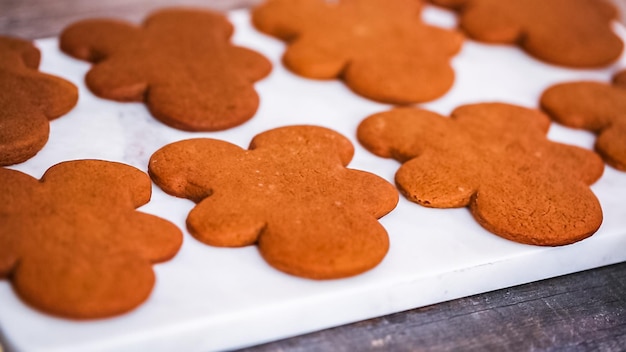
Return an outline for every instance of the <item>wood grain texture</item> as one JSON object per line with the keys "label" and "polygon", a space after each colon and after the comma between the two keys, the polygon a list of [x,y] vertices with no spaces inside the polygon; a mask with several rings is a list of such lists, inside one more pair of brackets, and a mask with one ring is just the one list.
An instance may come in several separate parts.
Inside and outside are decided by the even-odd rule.
{"label": "wood grain texture", "polygon": [[242,350],[240,352],[368,351],[544,351],[560,350],[573,351],[622,351],[626,349],[626,263],[615,265],[477,295],[339,327]]}
{"label": "wood grain texture", "polygon": [[107,0],[103,1],[95,0],[55,0],[51,1],[41,0],[0,0],[0,34],[5,35],[17,36],[27,39],[33,39],[49,37],[58,35],[64,27],[80,19],[98,17],[113,17],[138,23],[150,12],[158,8],[169,6],[186,6],[199,7],[222,11],[251,6],[260,2],[260,0]]}

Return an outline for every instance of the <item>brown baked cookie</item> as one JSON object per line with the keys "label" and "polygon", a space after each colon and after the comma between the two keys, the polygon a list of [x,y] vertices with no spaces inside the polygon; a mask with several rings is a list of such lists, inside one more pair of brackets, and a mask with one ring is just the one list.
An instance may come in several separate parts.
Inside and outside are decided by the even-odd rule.
{"label": "brown baked cookie", "polygon": [[323,0],[270,0],[253,10],[253,23],[259,30],[287,41],[288,46],[283,58],[284,64],[296,74],[311,78],[322,79],[341,78],[356,93],[377,101],[402,104],[429,101],[441,96],[450,89],[454,80],[454,73],[449,61],[460,49],[463,39],[459,33],[427,25],[421,21],[422,2],[418,0],[340,0],[331,2]]}
{"label": "brown baked cookie", "polygon": [[171,127],[191,131],[207,131],[222,130],[244,123],[254,115],[260,102],[252,84],[268,75],[271,70],[271,63],[257,52],[241,47],[233,46],[229,40],[233,32],[233,27],[223,15],[209,11],[186,9],[166,9],[151,14],[140,27],[119,21],[100,19],[85,20],[74,24],[65,29],[61,35],[60,46],[63,51],[77,58],[94,62],[93,66],[86,76],[86,84],[93,93],[103,98],[121,101],[141,101],[145,102],[153,116]]}
{"label": "brown baked cookie", "polygon": [[151,264],[167,260],[175,255],[181,245],[182,235],[179,229],[166,220],[134,210],[149,201],[151,194],[151,179],[143,172],[123,164],[94,160],[82,160],[61,163],[51,167],[40,180],[14,170],[0,168],[0,278],[10,279],[16,292],[27,303],[47,313],[72,318],[100,318],[127,312],[147,299],[154,284],[155,279]]}
{"label": "brown baked cookie", "polygon": [[618,17],[617,10],[610,4],[603,0],[431,0],[433,3],[455,9],[460,13],[460,26],[471,38],[488,43],[516,44],[538,59],[554,64],[575,67],[595,67],[607,65],[619,58],[623,48],[623,42],[612,30],[610,22]]}
{"label": "brown baked cookie", "polygon": [[545,137],[549,126],[549,118],[537,111],[497,102],[460,106],[447,118],[432,112],[416,109],[398,109],[370,116],[361,123],[358,129],[358,138],[365,147],[376,155],[395,159],[403,163],[395,177],[398,188],[408,199],[424,206],[437,208],[468,207],[476,220],[486,229],[502,237],[521,243],[552,246],[569,244],[592,235],[602,223],[602,212],[599,202],[588,187],[603,174],[603,162],[595,153],[576,147],[550,141]]}
{"label": "brown baked cookie", "polygon": [[28,160],[41,150],[48,140],[49,128],[49,120],[57,118],[71,110],[78,101],[78,90],[73,84],[58,77],[39,72],[40,52],[32,43],[20,39],[0,36],[0,166],[16,164]]}
{"label": "brown baked cookie", "polygon": [[328,279],[352,276],[373,268],[384,258],[388,249],[388,235],[376,220],[392,210],[397,204],[398,194],[393,185],[370,173],[346,168],[353,155],[353,146],[345,137],[329,129],[312,126],[293,126],[274,129],[260,134],[252,140],[248,151],[225,141],[209,139],[193,139],[172,143],[153,153],[149,165],[149,173],[156,184],[169,194],[193,200],[197,205],[188,215],[187,226],[191,234],[204,243],[215,246],[239,247],[256,244],[265,260],[277,269],[293,275],[316,279]]}
{"label": "brown baked cookie", "polygon": [[613,78],[613,84],[619,87],[622,87],[626,88],[626,69],[623,70],[615,74]]}
{"label": "brown baked cookie", "polygon": [[597,134],[595,149],[608,164],[622,171],[626,171],[626,69],[615,76],[613,85],[590,81],[563,83],[552,86],[545,91],[540,100],[540,105],[555,121],[570,127],[589,130]]}

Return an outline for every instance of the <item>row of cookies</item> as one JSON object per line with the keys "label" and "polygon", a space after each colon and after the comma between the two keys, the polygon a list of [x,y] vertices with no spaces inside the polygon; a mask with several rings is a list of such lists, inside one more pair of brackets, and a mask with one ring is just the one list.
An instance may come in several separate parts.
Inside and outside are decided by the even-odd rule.
{"label": "row of cookies", "polygon": [[[154,181],[169,193],[194,200],[199,205],[189,214],[188,229],[197,238],[206,243],[217,245],[246,245],[257,243],[267,261],[281,270],[306,277],[325,278],[353,275],[377,264],[386,253],[389,239],[375,219],[392,210],[397,200],[396,190],[376,176],[342,168],[351,160],[351,147],[344,137],[324,129],[300,126],[268,131],[253,140],[250,153],[218,140],[192,140],[173,144],[154,154],[151,160],[149,170]],[[459,175],[464,184],[453,189],[454,193],[449,197],[449,189],[425,189],[426,195],[410,194],[413,190],[402,181],[434,173],[415,162],[398,173],[397,183],[404,195],[423,204],[432,206],[444,196],[457,199],[450,203],[440,202],[437,206],[469,206],[478,221],[487,228],[503,236],[529,243],[535,242],[515,236],[520,229],[510,229],[510,205],[495,207],[494,202],[503,203],[502,199],[492,200],[488,195],[506,191],[511,195],[505,202],[525,191],[530,182],[549,189],[547,200],[552,202],[553,186],[565,174],[570,174],[560,191],[567,190],[564,195],[558,192],[556,205],[576,202],[582,205],[564,219],[576,229],[573,233],[567,227],[567,240],[554,235],[560,243],[550,243],[550,236],[537,244],[565,244],[585,237],[597,230],[599,206],[586,186],[599,178],[603,165],[596,156],[573,147],[556,145],[543,139],[549,122],[545,116],[529,110],[502,104],[483,104],[458,108],[452,122],[422,110],[400,109],[366,119],[358,129],[359,140],[371,151],[385,157],[392,156],[407,164],[420,155],[431,156],[424,151],[431,148],[435,154],[455,154],[473,144],[481,145],[469,159],[468,165],[478,165],[486,160],[497,160],[497,150],[512,150],[520,155],[521,163],[512,167],[516,174],[537,167],[540,171],[519,178],[512,189],[507,185],[498,185],[479,198],[475,195],[478,185],[472,181],[484,179],[485,174]],[[42,288],[33,284],[39,278],[13,272],[15,264],[27,250],[19,247],[15,238],[7,238],[0,273],[20,283],[20,295],[33,304],[59,315],[89,317],[116,314],[123,310],[118,307],[105,313],[63,311],[54,303],[52,308],[33,301]],[[118,263],[136,260],[127,256],[129,252],[138,251],[144,262],[136,265],[144,274],[137,284],[150,282],[145,263],[163,260],[174,255],[179,245],[179,232],[166,225],[160,224],[168,234],[159,248],[146,249],[138,240],[123,249],[123,257],[112,256]],[[275,214],[280,219],[267,219],[271,215],[263,212],[263,205],[250,202],[271,195],[283,197],[285,192],[297,196],[304,210],[302,214],[291,213]],[[117,170],[118,166],[99,166],[101,162],[85,161],[58,165],[50,170],[62,170],[60,179],[72,180],[67,174],[94,174],[92,179],[99,179],[99,168]],[[340,224],[328,224],[331,230],[341,228],[343,236],[332,236],[317,243],[316,236],[328,232],[317,223],[310,223],[310,212],[329,212],[324,218],[337,217]],[[223,193],[207,182],[228,174],[227,179],[236,179],[235,174],[258,172],[258,179],[225,187]],[[155,98],[146,98],[146,84],[132,80],[124,89],[113,89],[123,96],[128,93],[134,100],[145,99],[148,105]],[[90,307],[107,306],[89,299],[90,292],[75,292],[76,287],[70,287],[71,292],[61,292],[56,296],[50,294],[38,298],[47,302],[83,294]],[[77,49],[77,56],[100,62],[105,51],[120,44],[114,41],[96,50]],[[117,195],[132,209],[146,202],[145,195]],[[448,167],[444,172],[462,170],[477,172],[466,165],[441,165],[440,160],[448,160],[445,156],[438,160],[428,159],[429,165]],[[534,213],[533,208],[527,207],[511,218],[520,220],[524,231],[536,224],[528,222],[528,213]],[[251,54],[241,60],[243,67],[256,66],[258,55]],[[113,32],[119,30],[125,38],[133,36],[127,25],[113,25]],[[500,177],[510,162],[504,160],[494,165],[493,170]],[[108,74],[93,81],[114,85],[119,79]],[[358,225],[364,226],[367,231],[360,231],[362,237],[344,236]],[[134,306],[148,294],[145,289],[135,289]],[[162,19],[163,32],[172,34],[170,25],[180,20]],[[486,132],[498,136],[498,144],[483,143]],[[328,162],[329,172],[319,181],[320,172],[312,172]],[[215,155],[228,155],[232,163],[213,162]],[[37,264],[19,268],[21,273],[38,272]],[[540,165],[562,165],[553,175]],[[32,263],[52,265],[49,259],[36,256]],[[443,180],[427,179],[427,186],[450,182],[447,177]],[[3,214],[11,214],[12,219],[24,219],[9,210],[19,208],[11,205]],[[293,154],[304,157],[294,162],[295,170],[289,168]],[[40,188],[31,181],[24,181],[25,189]],[[73,243],[82,248],[81,241],[62,239],[59,243]],[[129,72],[139,74],[142,64],[129,68]],[[112,293],[109,287],[102,286],[102,297]],[[77,272],[71,283],[90,272]],[[581,164],[590,166],[583,172],[575,172]],[[259,197],[243,197],[241,192],[251,192]],[[8,178],[26,178],[7,171]],[[131,176],[113,176],[128,183]],[[17,229],[23,229],[24,221],[13,223]],[[227,209],[219,195],[227,194]],[[90,28],[87,33],[101,35],[96,28]],[[167,118],[161,117],[150,107],[155,117],[167,122]],[[493,220],[504,221],[505,230]],[[553,176],[541,180],[544,171]],[[59,260],[60,272],[68,272]],[[108,301],[121,300],[118,293]],[[87,281],[83,287],[97,287]],[[54,189],[54,182],[43,182]],[[293,237],[293,233],[302,233],[303,237]],[[66,257],[66,251],[54,257]],[[194,77],[193,72],[180,74]],[[306,230],[313,230],[316,234],[312,236]],[[527,160],[528,153],[536,156]],[[96,264],[81,266],[88,269]],[[416,139],[425,140],[421,146]],[[13,193],[10,199],[20,198]],[[578,191],[572,197],[571,189]],[[249,167],[242,170],[241,163]],[[133,172],[126,170],[121,175]]]}
{"label": "row of cookies", "polygon": [[[216,131],[236,126],[253,117],[258,106],[258,96],[251,85],[269,74],[272,65],[263,56],[248,49],[231,45],[232,25],[219,14],[184,10],[169,10],[151,14],[140,27],[114,20],[89,20],[74,24],[62,32],[60,45],[63,51],[77,58],[95,63],[84,79],[90,90],[99,97],[120,101],[144,101],[154,117],[175,128],[190,131]],[[398,1],[380,2],[344,1],[333,5],[319,0],[282,1],[274,0],[259,7],[252,13],[256,28],[290,42],[282,60],[290,70],[302,76],[321,79],[340,78],[354,91],[366,97],[384,102],[398,104],[422,102],[438,98],[450,88],[455,79],[449,58],[460,49],[462,38],[460,33],[423,24],[419,17],[422,4],[418,1]],[[617,14],[602,2],[577,1],[572,3],[553,0],[548,2],[526,2],[518,9],[515,1],[505,6],[487,1],[443,2],[461,12],[461,27],[473,38],[490,42],[513,42],[522,37],[521,45],[535,55],[550,62],[575,66],[595,66],[613,62],[622,51],[623,43],[610,29],[610,21]],[[77,91],[68,82],[42,75],[28,83],[19,77],[31,76],[39,61],[39,52],[32,45],[12,38],[2,38],[5,79],[3,86],[14,91],[14,96],[5,95],[6,100],[23,99],[31,108],[43,99],[51,103],[38,118],[31,118],[26,125],[15,118],[20,112],[3,113],[3,141],[0,146],[0,166],[22,162],[42,148],[47,138],[46,119],[53,119],[69,111],[77,101]],[[598,133],[616,124],[624,103],[622,90],[586,83],[574,88],[553,89],[542,102],[542,107],[559,122],[575,128],[586,128]],[[489,24],[488,28],[473,29],[474,17],[482,18],[495,11],[498,15],[490,18],[507,18],[506,24]],[[600,153],[614,166],[621,169],[625,167],[624,155],[615,156],[601,149]],[[574,16],[551,16],[562,8],[586,15],[584,21],[570,22],[579,19]],[[564,55],[563,59],[553,59],[551,54],[542,54],[532,50],[551,50],[557,46],[552,43],[560,43],[555,55]],[[529,23],[561,28],[558,33],[535,29]],[[548,19],[530,21],[529,13],[547,14]],[[594,103],[587,90],[593,92],[603,101]],[[581,111],[581,106],[587,106],[584,118],[571,110]],[[575,102],[580,105],[569,109],[557,107]],[[583,61],[590,54],[599,56],[596,60]],[[510,14],[521,17],[513,21]],[[537,47],[535,41],[546,44]],[[601,122],[583,122],[587,119]]]}

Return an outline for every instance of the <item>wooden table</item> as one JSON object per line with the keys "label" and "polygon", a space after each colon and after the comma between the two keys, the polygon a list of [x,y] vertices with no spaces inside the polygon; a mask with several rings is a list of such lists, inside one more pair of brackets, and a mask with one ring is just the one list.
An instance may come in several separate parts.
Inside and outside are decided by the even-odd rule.
{"label": "wooden table", "polygon": [[[250,348],[244,351],[352,351],[477,350],[517,351],[522,350],[592,350],[613,351],[626,350],[626,263],[614,265],[451,301],[339,327]],[[91,17],[114,17],[139,22],[151,9],[173,5],[194,5],[226,10],[256,4],[258,0],[118,0],[97,1],[84,0],[0,0],[0,34],[18,36],[31,39],[55,36],[68,24],[79,19]],[[625,0],[617,0],[625,7]]]}

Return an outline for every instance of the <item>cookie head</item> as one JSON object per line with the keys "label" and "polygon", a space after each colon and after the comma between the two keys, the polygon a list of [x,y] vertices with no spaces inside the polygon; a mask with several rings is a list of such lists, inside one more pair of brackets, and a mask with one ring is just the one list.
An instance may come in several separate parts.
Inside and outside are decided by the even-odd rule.
{"label": "cookie head", "polygon": [[259,30],[287,41],[288,46],[283,58],[284,64],[292,71],[301,76],[318,79],[340,78],[356,93],[371,99],[383,102],[403,104],[428,101],[439,97],[449,90],[454,80],[454,73],[448,61],[461,49],[462,37],[459,33],[427,25],[421,21],[421,2],[410,0],[343,0],[332,2],[321,0],[270,0],[253,10],[253,23]]}
{"label": "cookie head", "polygon": [[316,279],[329,279],[356,275],[374,267],[383,259],[388,249],[388,235],[377,220],[395,207],[399,196],[393,185],[370,173],[345,168],[353,155],[353,147],[347,139],[334,131],[314,126],[290,126],[267,131],[255,137],[247,150],[226,142],[212,139],[193,139],[173,143],[164,147],[152,155],[148,170],[156,184],[169,194],[190,199],[198,203],[187,217],[187,227],[195,238],[210,245],[236,247],[256,244],[261,254],[270,265],[289,274]]}
{"label": "cookie head", "polygon": [[570,127],[588,130],[597,134],[595,149],[608,164],[621,171],[626,171],[626,70],[615,75],[613,84],[589,81],[560,83],[549,88],[542,94],[540,101],[541,106],[555,121]]}
{"label": "cookie head", "polygon": [[20,163],[29,159],[42,149],[48,140],[49,128],[49,121],[59,117],[70,111],[78,101],[78,90],[73,84],[60,78],[42,73],[38,71],[40,52],[32,43],[19,39],[0,36],[0,98],[0,166],[10,165]]}
{"label": "cookie head", "polygon": [[148,176],[135,168],[117,163],[94,160],[80,160],[58,164],[50,168],[40,180],[14,170],[0,168],[0,273],[0,277],[11,280],[14,290],[27,303],[47,313],[76,319],[99,318],[120,314],[133,309],[148,298],[155,280],[151,264],[167,260],[174,256],[182,243],[182,235],[179,229],[166,220],[134,210],[150,200],[151,184]]}
{"label": "cookie head", "polygon": [[434,3],[456,9],[460,14],[460,26],[468,36],[476,40],[490,43],[517,44],[530,54],[541,60],[554,64],[575,67],[597,67],[607,65],[618,59],[624,47],[622,40],[612,31],[611,22],[617,18],[617,11],[609,2],[602,0],[511,0],[507,1],[493,0],[430,0]]}
{"label": "cookie head", "polygon": [[603,218],[599,202],[588,187],[602,175],[603,164],[596,154],[580,148],[548,141],[545,135],[549,125],[549,118],[537,111],[511,105],[496,103],[485,103],[458,107],[449,119],[432,112],[416,109],[397,109],[371,116],[364,120],[358,128],[358,140],[370,151],[380,156],[399,160],[402,164],[396,174],[396,183],[402,194],[408,199],[424,206],[440,208],[468,207],[476,220],[486,229],[500,236],[521,243],[552,246],[568,244],[591,236],[599,227]]}
{"label": "cookie head", "polygon": [[271,64],[267,59],[252,50],[232,45],[229,41],[234,29],[223,15],[203,10],[181,9],[167,9],[152,13],[140,27],[116,20],[93,19],[78,22],[65,29],[61,35],[60,46],[63,51],[77,58],[93,62],[93,66],[86,76],[86,84],[93,93],[103,98],[121,101],[140,101],[145,102],[153,116],[171,127],[191,131],[210,131],[227,129],[243,123],[251,118],[258,108],[259,98],[253,87],[253,83],[263,78],[271,71]]}

